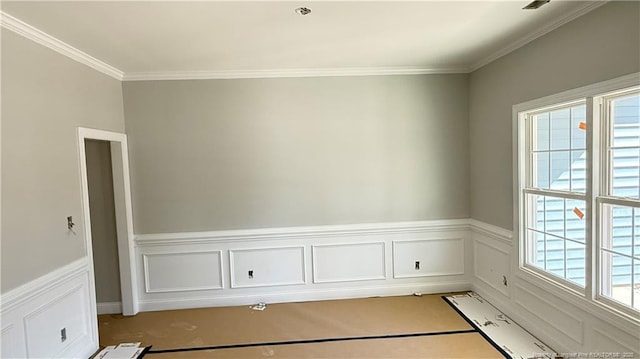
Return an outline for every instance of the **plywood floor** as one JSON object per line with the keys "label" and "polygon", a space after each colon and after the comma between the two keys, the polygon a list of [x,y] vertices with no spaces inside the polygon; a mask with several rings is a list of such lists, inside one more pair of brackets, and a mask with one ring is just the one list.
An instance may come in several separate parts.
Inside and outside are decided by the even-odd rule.
{"label": "plywood floor", "polygon": [[[268,305],[265,311],[253,311],[248,306],[211,308],[141,313],[133,317],[124,317],[120,315],[99,315],[100,346],[114,345],[123,342],[140,342],[145,346],[152,345],[152,351],[144,357],[149,359],[183,358],[383,358],[504,358],[501,354],[477,332],[438,295],[427,295],[310,302],[277,304]],[[208,350],[202,348],[241,345],[248,344],[257,346]],[[203,349],[198,350],[157,353],[152,352],[175,349]]]}

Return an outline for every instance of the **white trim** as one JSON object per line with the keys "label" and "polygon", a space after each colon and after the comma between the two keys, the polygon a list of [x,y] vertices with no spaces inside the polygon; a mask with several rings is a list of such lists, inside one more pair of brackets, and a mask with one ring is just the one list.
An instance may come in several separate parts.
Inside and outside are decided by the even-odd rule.
{"label": "white trim", "polygon": [[[609,308],[589,302],[584,299],[553,288],[528,281],[524,278],[514,278],[508,286],[514,290],[516,286],[523,287],[518,282],[526,284],[535,288],[534,292],[545,297],[551,304],[558,303],[564,303],[586,313],[584,325],[584,331],[597,331],[596,328],[603,328],[600,321],[632,336],[640,330],[640,325],[627,318],[620,317],[620,313],[615,313]],[[572,352],[589,350],[595,348],[577,348],[560,339],[553,334],[558,328],[538,325],[539,315],[533,315],[524,311],[515,304],[514,300],[515,296],[498,291],[488,285],[483,281],[476,277],[473,285],[474,291],[499,308],[519,324],[551,346],[561,352]],[[585,333],[583,345],[589,345],[589,336]]]}
{"label": "white trim", "polygon": [[339,287],[318,290],[305,287],[301,290],[283,291],[256,293],[240,293],[229,295],[222,294],[214,296],[201,298],[169,298],[142,300],[140,304],[141,311],[153,311],[208,307],[249,305],[260,302],[273,303],[312,301],[341,299],[362,298],[376,296],[391,296],[410,295],[417,292],[428,294],[467,291],[473,286],[467,281],[449,281],[425,283],[418,282],[406,284],[386,284],[371,286],[361,286]]}
{"label": "white trim", "polygon": [[[82,294],[86,286],[84,282],[67,290],[63,293],[50,300],[41,306],[25,315],[23,318],[24,328],[25,333],[29,333],[33,328],[37,328],[39,326],[31,324],[35,319],[48,312],[58,304],[69,298],[74,294],[78,293]],[[33,340],[34,347],[37,347],[41,340],[40,338],[26,334],[25,337],[25,341],[27,352],[27,357],[33,357],[29,351],[31,347],[31,340]],[[84,343],[87,337],[77,336],[74,341],[67,343],[63,352],[69,348],[73,348],[77,347],[76,342]],[[92,331],[91,325],[85,322],[87,333],[85,333],[91,337]],[[63,357],[60,353],[56,353],[55,357]],[[81,311],[81,308],[76,308],[80,311]],[[88,303],[82,303],[86,305]]]}
{"label": "white trim", "polygon": [[470,219],[469,223],[472,233],[478,233],[492,238],[500,241],[506,244],[512,245],[513,235],[513,231],[509,230],[483,222],[474,219]]}
{"label": "white trim", "polygon": [[393,240],[391,241],[392,251],[393,275],[391,276],[395,279],[413,278],[430,277],[434,277],[451,276],[464,275],[466,269],[464,259],[462,262],[462,270],[458,272],[426,272],[415,274],[402,274],[396,273],[396,260],[395,256],[398,250],[397,248],[398,244],[411,243],[447,242],[460,242],[463,249],[461,254],[464,258],[465,248],[465,237],[438,237],[440,238],[418,239],[411,239]]}
{"label": "white trim", "polygon": [[531,110],[577,101],[590,96],[600,95],[630,87],[638,86],[640,83],[640,72],[635,72],[609,80],[565,91],[555,94],[527,101],[513,106],[513,117],[517,122],[517,113],[524,112]]}
{"label": "white trim", "polygon": [[[555,297],[555,298],[589,314],[602,321],[627,333],[636,333],[640,328],[640,319],[615,310],[597,301],[589,301],[583,296],[567,290],[554,282],[548,281],[540,281],[521,274],[517,270],[518,266],[515,266],[516,271],[512,266],[512,274],[515,274],[515,278],[511,281],[520,280],[529,285],[537,288],[546,295]],[[487,286],[484,281],[480,280],[482,286],[478,286],[478,280],[474,284],[473,289],[491,302],[497,302],[500,308],[504,308],[513,307],[513,304],[497,297],[486,290],[489,289],[504,296],[504,293],[495,291],[492,287]],[[512,248],[511,257],[517,257],[517,241],[513,241]],[[490,238],[498,237],[502,233],[510,232],[504,228],[493,233]],[[560,348],[567,347],[564,345],[556,345],[555,340],[552,346]],[[505,242],[506,238],[495,241],[499,242]],[[510,282],[509,287],[515,288]],[[476,229],[474,224],[472,231]]]}
{"label": "white trim", "polygon": [[[313,283],[330,283],[351,282],[375,280],[382,280],[387,279],[387,272],[386,245],[385,241],[372,241],[370,242],[351,242],[328,244],[320,244],[312,245],[312,261]],[[382,276],[357,277],[353,278],[327,279],[318,278],[317,263],[318,265],[317,252],[317,248],[338,247],[349,247],[366,246],[369,245],[380,245],[382,249],[382,266],[383,272]]]}
{"label": "white trim", "polygon": [[405,75],[444,74],[470,73],[523,46],[573,20],[601,6],[611,0],[589,1],[582,6],[561,18],[517,40],[470,66],[444,67],[378,67],[275,69],[237,70],[134,72],[126,73],[12,16],[0,10],[0,26],[5,28],[74,60],[120,81],[182,80],[205,79],[242,79],[343,76],[372,76]]}
{"label": "white trim", "polygon": [[[478,270],[477,251],[478,245],[482,245],[498,252],[504,255],[508,259],[511,254],[509,251],[499,248],[499,246],[484,239],[474,238],[473,245],[473,274],[475,278],[481,281],[490,287],[506,296],[509,296],[509,292],[507,287],[503,286],[496,286],[488,279],[478,275]],[[504,276],[510,275],[510,273],[505,273]],[[494,239],[496,238],[490,235],[490,238]],[[497,243],[503,242],[502,240]]]}
{"label": "white trim", "polygon": [[[292,246],[252,248],[242,248],[230,249],[228,250],[229,256],[230,288],[234,289],[241,288],[275,287],[276,286],[303,285],[308,283],[308,276],[306,262],[306,246],[302,245],[290,245]],[[235,258],[234,254],[237,252],[266,251],[274,251],[281,250],[284,249],[297,249],[301,250],[301,256],[302,274],[303,277],[301,281],[281,282],[272,282],[261,284],[237,284],[235,280]]]}
{"label": "white trim", "polygon": [[[525,152],[526,144],[524,113],[544,108],[550,108],[561,104],[587,100],[587,137],[588,157],[592,162],[587,164],[587,168],[600,165],[598,161],[598,143],[594,143],[591,136],[600,129],[595,117],[598,113],[590,99],[600,97],[630,87],[636,87],[640,82],[640,71],[613,79],[574,89],[532,100],[512,106],[513,128],[513,191],[514,230],[517,240],[513,241],[512,271],[519,279],[543,289],[561,298],[572,298],[574,305],[602,319],[609,313],[616,313],[620,323],[624,324],[627,329],[639,324],[640,320],[613,307],[609,307],[594,299],[593,276],[597,274],[592,266],[595,252],[595,233],[592,224],[596,219],[593,213],[593,204],[589,205],[587,214],[591,222],[586,227],[586,242],[592,245],[587,247],[585,269],[585,288],[580,288],[567,281],[555,278],[545,272],[525,264],[524,249],[521,242],[525,235],[525,228],[520,226],[520,221],[524,216],[524,197],[523,190],[526,186],[524,173],[526,165],[527,157]],[[599,179],[590,171],[586,174],[591,177],[586,179],[589,184],[598,184]],[[590,203],[594,197],[593,188],[587,194],[586,202]]]}
{"label": "white trim", "polygon": [[99,315],[110,314],[118,314],[122,313],[122,303],[118,301],[116,302],[101,302],[97,303],[97,314]]}
{"label": "white trim", "polygon": [[[175,234],[147,235],[145,240],[136,242],[139,282],[143,283],[143,256],[149,254],[189,251],[220,250],[225,253],[225,281],[235,280],[221,290],[193,292],[185,291],[169,293],[147,293],[140,287],[140,303],[142,310],[155,310],[185,308],[193,306],[241,305],[259,302],[290,302],[298,300],[316,300],[391,295],[409,295],[416,292],[426,292],[438,288],[443,292],[467,290],[471,274],[472,266],[467,239],[469,231],[468,219],[389,223],[372,223],[307,227],[274,228]],[[450,237],[462,243],[455,260],[464,261],[464,273],[418,278],[391,278],[393,267],[392,241],[436,240]],[[365,265],[351,270],[347,268],[332,268],[333,250],[354,266]],[[279,255],[278,248],[300,247],[304,248],[304,262],[289,249],[284,257]],[[268,273],[263,269],[272,262],[277,266],[287,266]],[[317,269],[328,269],[321,272],[320,284],[314,274],[314,263]],[[277,252],[251,252],[246,255],[238,250],[268,250]],[[297,270],[304,268],[305,283],[279,283],[284,282],[301,282],[302,275]],[[254,281],[246,279],[247,271],[254,269]],[[364,247],[368,250],[366,258],[357,257]],[[468,285],[447,285],[447,283],[464,283]],[[271,286],[267,284],[284,284],[284,286]],[[278,264],[286,258],[286,264]],[[331,252],[317,252],[325,249]]]}
{"label": "white trim", "polygon": [[356,67],[352,68],[311,68],[277,69],[237,70],[203,71],[191,71],[173,72],[169,71],[159,72],[133,72],[124,74],[123,81],[139,81],[172,80],[217,79],[243,79],[276,78],[319,77],[366,76],[407,75],[444,74],[468,73],[469,69],[465,67]]}
{"label": "white trim", "polygon": [[504,56],[545,35],[570,22],[605,4],[612,0],[605,0],[601,1],[587,1],[580,7],[558,19],[541,27],[536,30],[513,42],[470,66],[469,72],[473,72],[494,61]]}
{"label": "white trim", "polygon": [[[90,285],[92,308],[96,308],[95,287],[91,227],[86,159],[85,144],[86,139],[102,140],[120,144],[121,157],[116,162],[121,164],[122,184],[123,188],[121,193],[124,204],[122,206],[116,205],[116,211],[124,208],[125,214],[118,213],[116,217],[122,217],[127,228],[123,231],[118,230],[118,233],[124,233],[125,237],[118,236],[118,245],[119,263],[122,297],[123,315],[135,315],[138,311],[138,297],[133,227],[133,216],[129,170],[127,136],[121,133],[78,127],[77,133],[79,161],[79,170],[82,192],[82,202],[84,226],[85,246],[91,275]],[[95,326],[97,327],[97,321],[94,322]]]}
{"label": "white trim", "polygon": [[[191,291],[214,290],[224,289],[223,262],[222,250],[205,250],[203,251],[186,251],[166,253],[148,253],[142,255],[145,285],[145,293],[159,293],[174,292]],[[217,253],[219,260],[219,278],[220,286],[214,286],[193,287],[171,288],[166,288],[152,289],[150,286],[150,272],[148,266],[148,258],[151,257],[196,254],[201,254],[204,253]]]}
{"label": "white trim", "polygon": [[618,337],[611,335],[605,331],[594,328],[593,332],[599,336],[601,336],[605,337],[609,340],[619,345],[624,348],[626,352],[631,353],[635,350],[632,349],[634,346],[627,343],[623,343]]}
{"label": "white trim", "polygon": [[83,272],[88,271],[88,259],[84,257],[48,273],[30,282],[24,284],[3,294],[0,294],[0,307],[3,313],[11,310],[38,296],[67,281],[71,278]]}
{"label": "white trim", "polygon": [[[73,315],[71,322],[75,323],[82,332],[69,333],[72,340],[61,346],[55,347],[62,352],[50,353],[50,357],[88,357],[98,349],[98,339],[97,326],[92,326],[92,321],[95,316],[95,308],[91,306],[89,284],[91,276],[88,258],[83,257],[12,290],[0,296],[0,317],[2,321],[3,345],[5,340],[10,340],[8,350],[4,351],[0,355],[11,355],[11,357],[29,357],[29,343],[32,349],[41,345],[47,345],[52,348],[50,338],[41,338],[29,330],[30,321],[42,314],[41,324],[55,328],[60,324],[51,322],[60,313],[52,312],[56,305],[68,299],[77,294],[82,301],[78,308],[74,308],[74,313],[65,313],[65,315]],[[39,329],[32,325],[31,329]]]}
{"label": "white trim", "polygon": [[57,52],[73,60],[90,67],[117,80],[122,81],[125,74],[120,70],[80,50],[40,30],[0,10],[0,26]]}
{"label": "white trim", "polygon": [[[518,295],[514,295],[514,303],[519,306],[522,310],[526,310],[528,312],[533,316],[536,316],[540,320],[546,323],[550,327],[558,329],[561,329],[548,320],[543,316],[539,315],[531,310],[527,305],[520,300]],[[550,308],[555,308],[555,304],[550,301],[519,284],[515,284],[516,289],[514,292],[515,294],[519,290],[525,293],[529,296],[534,298],[539,301],[546,304]],[[580,328],[580,334],[578,338],[565,332],[564,333],[568,337],[575,342],[580,344],[584,344],[584,321],[579,318],[572,318],[577,324]],[[571,316],[568,313],[567,316]]]}
{"label": "white trim", "polygon": [[279,240],[296,238],[300,239],[304,238],[331,237],[371,234],[383,234],[419,232],[423,233],[456,230],[469,230],[469,219],[454,219],[452,220],[442,220],[407,222],[369,223],[360,224],[295,227],[229,230],[200,232],[165,233],[153,234],[139,234],[134,237],[137,246],[179,245],[194,244],[204,244],[214,242]]}
{"label": "white trim", "polygon": [[16,352],[17,348],[16,349],[18,339],[16,337],[16,330],[15,326],[12,322],[11,324],[4,326],[0,331],[0,355],[9,358],[14,358],[18,356]]}

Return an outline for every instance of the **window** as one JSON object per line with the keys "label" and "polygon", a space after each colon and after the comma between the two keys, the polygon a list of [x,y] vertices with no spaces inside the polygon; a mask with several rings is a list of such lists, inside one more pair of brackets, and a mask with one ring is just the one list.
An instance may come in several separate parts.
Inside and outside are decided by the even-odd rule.
{"label": "window", "polygon": [[525,119],[528,133],[527,140],[528,174],[524,191],[526,198],[526,244],[527,252],[526,263],[540,270],[581,287],[585,285],[585,265],[586,231],[585,227],[586,179],[586,105],[582,102],[540,111],[528,113]]}
{"label": "window", "polygon": [[514,117],[517,122],[516,184],[517,218],[516,225],[519,236],[520,267],[527,278],[537,281],[550,282],[573,293],[625,313],[635,315],[640,311],[640,88],[637,74],[514,106]]}
{"label": "window", "polygon": [[640,92],[636,90],[601,98],[603,128],[601,141],[603,150],[601,154],[604,172],[601,188],[602,196],[598,198],[600,217],[599,273],[601,278],[599,295],[635,309],[640,310]]}

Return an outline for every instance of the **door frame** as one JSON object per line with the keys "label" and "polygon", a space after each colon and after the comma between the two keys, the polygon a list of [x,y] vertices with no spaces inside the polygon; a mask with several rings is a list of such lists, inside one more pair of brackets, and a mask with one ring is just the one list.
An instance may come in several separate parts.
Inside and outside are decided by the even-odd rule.
{"label": "door frame", "polygon": [[[133,220],[127,138],[126,134],[108,131],[79,127],[77,132],[80,166],[80,174],[81,180],[85,246],[90,272],[89,277],[92,307],[97,308],[91,228],[85,142],[86,139],[101,140],[110,142],[112,158],[112,169],[114,184],[114,193],[120,275],[122,315],[136,315],[139,311],[134,240]],[[95,325],[97,328],[97,318],[95,318]]]}

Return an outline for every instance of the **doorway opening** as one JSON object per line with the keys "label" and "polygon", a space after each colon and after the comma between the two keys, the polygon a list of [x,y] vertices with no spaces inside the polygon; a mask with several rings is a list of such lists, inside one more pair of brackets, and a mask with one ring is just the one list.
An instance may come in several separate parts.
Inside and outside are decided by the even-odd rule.
{"label": "doorway opening", "polygon": [[87,176],[91,225],[92,249],[95,285],[96,289],[97,314],[113,314],[122,313],[120,276],[117,235],[117,227],[115,215],[115,201],[111,149],[111,143],[108,141],[85,139],[85,148],[87,171]]}
{"label": "doorway opening", "polygon": [[[90,290],[92,305],[96,312],[116,311],[126,315],[134,315],[138,313],[136,272],[135,267],[134,241],[129,172],[127,139],[125,134],[85,128],[78,128],[78,142],[80,158],[83,210],[85,246],[90,269]],[[117,257],[117,275],[103,272],[108,271],[113,272],[116,266],[114,262]],[[97,316],[93,316],[95,320],[94,327],[97,335]],[[96,288],[96,276],[100,282],[101,289]],[[94,247],[94,236],[91,232],[97,234]]]}

